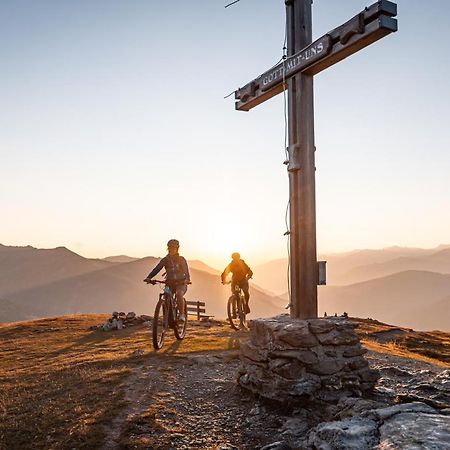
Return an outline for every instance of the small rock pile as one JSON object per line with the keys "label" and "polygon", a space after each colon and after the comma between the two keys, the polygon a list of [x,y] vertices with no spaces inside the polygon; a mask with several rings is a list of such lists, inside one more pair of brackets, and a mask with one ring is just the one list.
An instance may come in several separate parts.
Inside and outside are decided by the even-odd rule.
{"label": "small rock pile", "polygon": [[150,324],[151,317],[147,315],[142,315],[138,316],[135,312],[129,312],[127,313],[114,311],[111,318],[110,318],[102,325],[94,328],[103,330],[101,331],[121,330],[121,329],[141,324]]}
{"label": "small rock pile", "polygon": [[373,389],[379,377],[379,372],[369,368],[369,364],[363,356],[366,351],[361,345],[358,337],[354,330],[357,325],[343,318],[332,317],[308,320],[292,319],[287,315],[281,315],[274,318],[253,320],[250,325],[250,340],[241,345],[241,364],[237,382],[243,387],[265,398],[282,402],[297,402],[311,399],[334,403],[344,396],[360,396],[365,392]]}

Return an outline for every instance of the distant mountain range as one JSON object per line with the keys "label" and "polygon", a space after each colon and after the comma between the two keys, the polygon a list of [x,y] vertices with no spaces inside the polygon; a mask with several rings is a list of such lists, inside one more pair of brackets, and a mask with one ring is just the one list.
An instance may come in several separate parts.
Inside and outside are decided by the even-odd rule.
{"label": "distant mountain range", "polygon": [[[327,285],[347,285],[385,276],[408,270],[420,270],[441,273],[450,273],[450,245],[442,245],[434,249],[428,249],[393,247],[376,250],[360,250],[343,253],[319,255],[319,259],[327,261]],[[255,281],[271,292],[279,295],[287,292],[287,258],[282,258],[265,263],[253,268]]]}
{"label": "distant mountain range", "polygon": [[131,262],[139,259],[139,258],[127,256],[128,255],[117,255],[115,256],[111,256],[103,258],[104,261],[116,263],[120,263]]}
{"label": "distant mountain range", "polygon": [[[109,313],[114,310],[133,311],[140,313],[152,314],[160,291],[159,287],[147,285],[142,281],[159,260],[151,257],[136,259],[126,262],[115,262],[85,258],[63,247],[47,250],[42,250],[29,247],[10,247],[0,246],[0,321],[4,322],[56,315],[79,313]],[[206,301],[207,313],[219,317],[226,316],[226,302],[230,294],[229,287],[221,285],[217,274],[195,268],[200,266],[206,269],[206,265],[193,263],[190,268],[193,283],[188,290],[187,299]],[[284,300],[270,296],[256,288],[252,288],[252,313],[256,316],[269,316],[281,313]]]}
{"label": "distant mountain range", "polygon": [[[446,244],[433,249],[425,249],[394,247],[377,250],[363,250],[339,254],[323,255],[318,259],[327,260],[327,286],[319,286],[319,310],[322,315],[325,311],[329,314],[348,312],[351,316],[362,317],[370,317],[408,327],[425,330],[436,329],[450,332],[450,247]],[[275,292],[287,300],[287,259],[278,259],[254,268],[254,279],[270,292]]]}
{"label": "distant mountain range", "polygon": [[319,287],[319,310],[322,315],[325,311],[329,314],[348,312],[352,316],[365,318],[369,317],[407,327],[423,330],[435,330],[450,331],[450,274],[441,274],[423,271],[409,270],[379,278],[346,286],[331,286]]}
{"label": "distant mountain range", "polygon": [[385,276],[400,272],[413,270],[426,271],[441,273],[450,273],[450,247],[430,254],[415,255],[413,256],[402,256],[383,262],[379,262],[362,265],[349,269],[347,273],[341,276],[339,284],[348,284]]}
{"label": "distant mountain range", "polygon": [[[122,255],[99,259],[85,258],[63,247],[52,249],[38,249],[31,247],[11,247],[0,245],[0,322],[13,321],[55,315],[78,313],[108,313],[115,310],[152,314],[160,289],[156,286],[148,286],[141,281],[160,259],[150,257],[138,259]],[[323,256],[328,262],[328,286],[319,287],[319,311],[330,314],[346,312],[353,316],[370,317],[402,326],[425,330],[436,329],[450,332],[450,247],[441,246],[435,249],[412,249],[396,247],[379,250],[366,250]],[[269,316],[285,312],[284,306],[287,302],[287,260],[279,259],[253,268],[254,272],[251,291],[252,316]],[[224,318],[226,301],[230,294],[229,288],[221,285],[219,279],[220,272],[199,260],[189,261],[193,284],[188,290],[187,299],[206,301],[208,314]]]}
{"label": "distant mountain range", "polygon": [[19,291],[33,288],[60,280],[107,268],[113,266],[113,263],[98,259],[90,259],[84,258],[64,247],[60,247],[53,249],[37,249],[30,246],[24,247],[13,247],[5,246],[0,244],[0,298],[7,298],[12,293]]}

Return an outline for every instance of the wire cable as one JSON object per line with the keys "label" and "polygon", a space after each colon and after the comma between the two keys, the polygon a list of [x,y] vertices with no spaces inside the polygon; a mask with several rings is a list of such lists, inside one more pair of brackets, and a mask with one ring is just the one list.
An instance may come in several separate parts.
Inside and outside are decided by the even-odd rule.
{"label": "wire cable", "polygon": [[[287,20],[286,18],[284,39],[283,48],[283,55],[281,59],[283,62],[283,105],[284,127],[284,142],[285,160],[288,165],[289,163],[288,138],[288,128],[287,105],[286,73],[285,66],[287,55]],[[290,203],[290,198],[288,198],[285,215],[285,222],[286,230],[285,234],[287,237],[287,254],[288,258],[287,269],[288,304],[287,309],[292,307],[291,297],[290,262],[290,229],[289,225]]]}
{"label": "wire cable", "polygon": [[236,91],[233,91],[228,94],[229,95],[224,96],[224,99],[226,99],[233,95],[235,92]]}
{"label": "wire cable", "polygon": [[225,4],[225,8],[229,8],[228,7],[233,5],[239,2],[241,0],[236,0],[232,2],[226,5]]}

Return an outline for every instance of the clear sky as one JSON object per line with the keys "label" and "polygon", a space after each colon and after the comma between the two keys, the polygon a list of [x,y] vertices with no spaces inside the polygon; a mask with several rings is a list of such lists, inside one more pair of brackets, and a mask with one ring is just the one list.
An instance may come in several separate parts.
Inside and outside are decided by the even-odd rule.
{"label": "clear sky", "polygon": [[[244,0],[225,10],[226,0],[163,1],[159,0],[18,0],[0,2],[0,242],[7,245],[66,246],[88,257],[125,253],[136,256],[164,254],[167,239],[180,238],[184,255],[221,266],[235,249],[253,264],[286,255],[284,215],[288,195],[284,151],[283,96],[278,96],[248,113],[234,111],[233,99],[224,96],[263,72],[280,58],[284,35],[284,2],[280,0]],[[450,1],[398,0],[400,30],[315,77],[318,246],[321,252],[399,245],[428,247],[450,242],[450,86]],[[360,0],[314,0],[314,38],[344,22],[372,2]]]}

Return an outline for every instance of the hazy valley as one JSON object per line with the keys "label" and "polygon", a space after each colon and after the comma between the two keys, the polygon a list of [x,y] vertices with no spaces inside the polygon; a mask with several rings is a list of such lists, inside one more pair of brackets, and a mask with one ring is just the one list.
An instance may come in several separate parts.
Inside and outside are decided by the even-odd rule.
{"label": "hazy valley", "polygon": [[[52,249],[36,249],[32,247],[12,247],[0,245],[0,322],[7,322],[76,313],[108,313],[114,310],[135,311],[139,313],[151,314],[160,291],[158,287],[145,285],[142,280],[159,259],[151,257],[139,259],[123,255],[100,259],[85,258],[63,247]],[[433,249],[413,249],[396,247],[378,250],[364,250],[339,254],[322,255],[321,259],[327,260],[328,285],[319,287],[319,313],[340,314],[345,311],[353,316],[369,317],[411,328],[427,330],[436,329],[450,331],[450,249],[446,245]],[[284,258],[254,267],[251,293],[252,317],[273,315],[285,312],[284,307],[287,303],[287,263]],[[225,315],[225,304],[229,294],[229,287],[221,286],[219,278],[220,272],[201,261],[189,261],[193,284],[189,287],[187,299],[206,301],[208,313],[222,319]]]}
{"label": "hazy valley", "polygon": [[[142,281],[159,260],[152,257],[137,259],[130,258],[127,262],[116,262],[84,258],[63,247],[49,250],[35,249],[31,247],[9,247],[1,246],[0,253],[0,321],[5,322],[68,314],[85,313],[107,313],[113,310],[134,311],[141,313],[152,314],[160,291],[159,287],[146,284]],[[194,261],[190,266],[192,284],[189,288],[187,299],[206,301],[208,314],[224,318],[226,301],[229,296],[229,286],[222,286],[218,275],[203,263]],[[257,316],[273,315],[280,313],[280,305],[284,300],[267,294],[259,288],[252,287],[253,308],[252,315]],[[196,269],[200,267],[205,270]]]}

